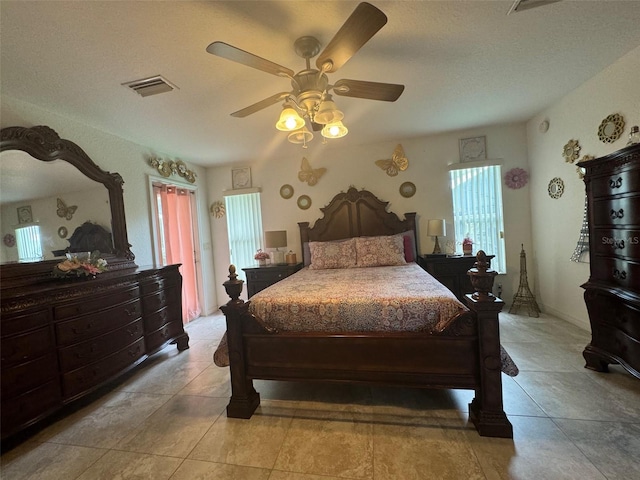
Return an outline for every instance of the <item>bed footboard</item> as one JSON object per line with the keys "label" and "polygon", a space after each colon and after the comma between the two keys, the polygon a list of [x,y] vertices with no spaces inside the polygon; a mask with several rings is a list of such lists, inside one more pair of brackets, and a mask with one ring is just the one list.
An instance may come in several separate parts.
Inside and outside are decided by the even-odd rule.
{"label": "bed footboard", "polygon": [[237,418],[250,418],[261,401],[253,386],[253,379],[325,381],[409,386],[416,387],[474,389],[475,397],[469,407],[469,416],[480,435],[512,438],[512,427],[503,410],[502,395],[500,345],[498,315],[505,303],[490,293],[496,272],[490,271],[483,252],[479,252],[476,266],[469,273],[476,292],[465,299],[470,311],[462,314],[452,324],[452,328],[438,335],[400,332],[322,333],[278,332],[266,326],[249,311],[250,302],[245,302],[239,298],[243,288],[243,281],[237,279],[235,267],[231,265],[229,279],[223,284],[231,300],[221,308],[226,317],[232,394],[227,409],[227,416]]}

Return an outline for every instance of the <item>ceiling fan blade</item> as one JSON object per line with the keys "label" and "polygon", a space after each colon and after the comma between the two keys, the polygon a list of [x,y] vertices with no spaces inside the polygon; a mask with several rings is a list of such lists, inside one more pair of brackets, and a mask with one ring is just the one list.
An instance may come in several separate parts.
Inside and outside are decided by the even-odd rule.
{"label": "ceiling fan blade", "polygon": [[209,53],[253,68],[278,76],[287,77],[291,78],[294,74],[292,70],[260,57],[223,42],[217,41],[210,44],[205,50]]}
{"label": "ceiling fan blade", "polygon": [[334,72],[343,65],[369,40],[386,24],[387,18],[385,14],[377,8],[367,2],[363,2],[358,5],[354,11],[318,57],[316,61],[317,68],[327,73]]}
{"label": "ceiling fan blade", "polygon": [[282,92],[274,95],[256,103],[250,106],[235,112],[230,115],[234,117],[242,118],[247,116],[272,105],[288,97],[291,94],[288,92]]}
{"label": "ceiling fan blade", "polygon": [[352,97],[392,102],[396,101],[404,91],[404,85],[363,81],[346,79],[342,79],[337,81],[333,87],[334,93],[338,95]]}

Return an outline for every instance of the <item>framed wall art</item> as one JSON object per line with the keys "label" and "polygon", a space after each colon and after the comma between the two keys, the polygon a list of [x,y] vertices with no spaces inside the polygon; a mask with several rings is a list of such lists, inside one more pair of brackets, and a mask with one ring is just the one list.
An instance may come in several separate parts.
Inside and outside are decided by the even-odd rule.
{"label": "framed wall art", "polygon": [[460,162],[467,162],[481,160],[486,160],[486,136],[480,136],[478,137],[473,137],[460,139],[459,143],[460,155]]}
{"label": "framed wall art", "polygon": [[33,220],[31,207],[30,205],[28,206],[22,206],[17,208],[17,212],[18,222],[20,224],[31,223]]}
{"label": "framed wall art", "polygon": [[251,188],[251,171],[249,167],[243,167],[239,168],[232,168],[232,189],[238,189]]}

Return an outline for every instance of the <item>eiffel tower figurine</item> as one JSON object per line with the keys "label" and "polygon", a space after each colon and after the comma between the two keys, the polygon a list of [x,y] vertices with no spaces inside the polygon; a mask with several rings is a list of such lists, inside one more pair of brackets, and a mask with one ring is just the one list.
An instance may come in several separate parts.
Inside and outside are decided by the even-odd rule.
{"label": "eiffel tower figurine", "polygon": [[531,317],[539,317],[540,311],[534,296],[530,290],[528,284],[526,266],[526,254],[524,250],[523,244],[521,244],[520,263],[520,284],[517,292],[514,297],[513,302],[509,310],[509,313],[517,314],[520,307],[526,307],[528,315]]}
{"label": "eiffel tower figurine", "polygon": [[575,262],[580,262],[580,259],[583,253],[589,250],[589,233],[588,228],[587,205],[587,199],[585,196],[585,203],[584,208],[583,219],[578,242],[574,251],[569,260]]}

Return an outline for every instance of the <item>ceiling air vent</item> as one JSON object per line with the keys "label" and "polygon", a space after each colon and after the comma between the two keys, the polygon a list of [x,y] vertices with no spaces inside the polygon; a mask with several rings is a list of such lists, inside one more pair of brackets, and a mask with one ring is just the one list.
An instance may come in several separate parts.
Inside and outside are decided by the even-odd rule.
{"label": "ceiling air vent", "polygon": [[122,84],[143,97],[169,92],[178,88],[172,84],[161,76],[155,76]]}
{"label": "ceiling air vent", "polygon": [[522,11],[538,7],[553,3],[559,2],[561,0],[515,0],[509,11],[507,15],[513,13]]}

